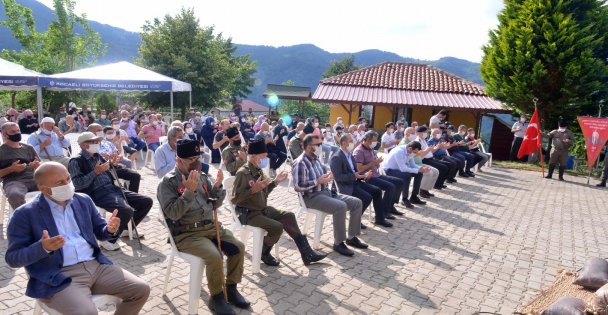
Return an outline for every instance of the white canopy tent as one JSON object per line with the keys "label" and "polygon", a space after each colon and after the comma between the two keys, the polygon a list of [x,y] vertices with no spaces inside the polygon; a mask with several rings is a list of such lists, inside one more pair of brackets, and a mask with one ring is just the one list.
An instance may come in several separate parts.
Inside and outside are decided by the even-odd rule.
{"label": "white canopy tent", "polygon": [[173,92],[189,92],[190,100],[190,106],[192,105],[191,84],[177,80],[125,61],[109,64],[63,73],[40,77],[39,82],[40,86],[56,91],[79,90],[96,90],[129,91],[166,92],[170,92],[171,118],[173,120]]}
{"label": "white canopy tent", "polygon": [[20,65],[0,58],[0,90],[24,91],[29,90],[37,90],[37,98],[38,116],[41,120],[43,115],[42,102],[42,95],[41,88],[38,84],[38,78],[44,76],[44,74],[28,69]]}

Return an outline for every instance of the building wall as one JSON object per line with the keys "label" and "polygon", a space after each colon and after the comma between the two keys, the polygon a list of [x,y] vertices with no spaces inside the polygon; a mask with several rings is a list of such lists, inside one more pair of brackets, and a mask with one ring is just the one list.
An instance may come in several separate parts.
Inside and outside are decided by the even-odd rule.
{"label": "building wall", "polygon": [[337,104],[331,104],[330,107],[330,122],[332,125],[336,122],[338,117],[342,117],[345,125],[355,124],[359,120],[360,105],[352,105],[351,119],[349,122],[349,115],[350,105],[344,104],[347,110],[344,109],[341,105]]}
{"label": "building wall", "polygon": [[373,119],[374,119],[372,127],[377,130],[383,130],[385,129],[384,125],[388,122],[393,121],[392,111],[392,107],[384,106],[375,106],[374,109]]}
{"label": "building wall", "polygon": [[476,121],[475,114],[471,112],[454,111],[450,111],[449,114],[448,121],[457,128],[461,125],[463,124],[467,126],[469,128],[476,128]]}

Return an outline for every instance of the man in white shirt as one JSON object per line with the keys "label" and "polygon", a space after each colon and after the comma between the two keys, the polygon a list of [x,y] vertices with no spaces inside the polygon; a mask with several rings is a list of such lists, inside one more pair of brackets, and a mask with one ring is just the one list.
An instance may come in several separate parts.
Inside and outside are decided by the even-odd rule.
{"label": "man in white shirt", "polygon": [[438,113],[430,118],[429,127],[427,128],[431,129],[435,129],[439,128],[443,129],[446,128],[444,121],[447,116],[447,111],[445,110],[440,110]]}
{"label": "man in white shirt", "polygon": [[[387,175],[399,178],[404,182],[402,193],[402,204],[409,208],[414,208],[413,204],[425,205],[426,203],[418,198],[421,182],[423,178],[423,174],[430,171],[430,167],[426,166],[419,166],[415,163],[413,155],[417,154],[421,149],[420,143],[416,141],[412,141],[406,145],[402,145],[395,148],[388,154],[388,156],[382,165]],[[414,180],[414,183],[412,192],[410,197],[408,198],[410,183],[413,176]]]}
{"label": "man in white shirt", "polygon": [[46,117],[41,120],[39,132],[33,134],[28,138],[27,142],[35,149],[42,161],[46,162],[49,161],[54,161],[62,164],[67,167],[69,159],[65,154],[64,149],[70,148],[70,141],[64,137],[63,133],[55,125],[54,119],[50,117]]}
{"label": "man in white shirt", "polygon": [[395,139],[394,132],[394,125],[392,122],[388,122],[385,126],[385,132],[382,137],[381,140],[381,147],[384,149],[385,153],[389,153],[392,149],[396,147],[399,142],[399,140]]}
{"label": "man in white shirt", "polygon": [[524,138],[528,125],[527,118],[525,114],[521,114],[520,120],[514,123],[511,130],[514,136],[510,153],[510,161],[520,161],[524,162],[527,161],[527,156],[525,156],[520,159],[517,158],[517,155]]}
{"label": "man in white shirt", "polygon": [[435,168],[439,171],[439,175],[435,184],[434,189],[440,190],[448,187],[444,184],[447,179],[449,171],[449,167],[440,161],[433,158],[434,157],[433,152],[438,150],[442,147],[439,145],[430,148],[426,140],[428,137],[428,128],[425,126],[421,126],[416,129],[417,134],[417,138],[414,140],[421,144],[421,151],[426,152],[426,153],[422,158],[422,162]]}

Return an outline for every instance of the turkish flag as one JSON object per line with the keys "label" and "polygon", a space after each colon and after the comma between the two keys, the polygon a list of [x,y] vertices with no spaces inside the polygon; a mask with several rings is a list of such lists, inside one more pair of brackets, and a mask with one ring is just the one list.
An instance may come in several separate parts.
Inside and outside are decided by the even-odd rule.
{"label": "turkish flag", "polygon": [[517,156],[518,160],[524,156],[529,155],[535,152],[541,145],[542,140],[539,127],[538,112],[535,107],[535,111],[530,121],[527,129],[522,143],[518,152]]}

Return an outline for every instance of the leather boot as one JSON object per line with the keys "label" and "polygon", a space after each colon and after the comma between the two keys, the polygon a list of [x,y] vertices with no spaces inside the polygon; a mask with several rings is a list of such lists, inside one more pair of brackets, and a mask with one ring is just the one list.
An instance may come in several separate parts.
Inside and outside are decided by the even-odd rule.
{"label": "leather boot", "polygon": [[551,179],[554,171],[555,169],[555,164],[550,164],[549,167],[548,173],[546,177],[545,178]]}
{"label": "leather boot", "polygon": [[305,235],[300,235],[294,240],[301,254],[302,259],[305,265],[309,265],[313,262],[319,261],[323,259],[328,255],[324,254],[320,254],[314,251],[309,244],[307,239]]}
{"label": "leather boot", "polygon": [[277,266],[279,265],[279,261],[271,255],[272,246],[266,245],[265,243],[263,244],[261,260],[267,265],[270,266]]}
{"label": "leather boot", "polygon": [[599,187],[606,187],[607,180],[605,179],[603,179],[600,183],[595,186]]}
{"label": "leather boot", "polygon": [[215,314],[220,315],[233,315],[237,313],[230,307],[230,306],[225,299],[224,296],[223,292],[212,296],[209,302],[209,307]]}
{"label": "leather boot", "polygon": [[227,288],[227,290],[228,302],[234,305],[239,308],[246,309],[250,307],[250,302],[247,300],[238,292],[236,284],[228,284],[226,288]]}
{"label": "leather boot", "polygon": [[564,175],[565,167],[564,167],[560,165],[559,170],[559,179],[560,181],[564,181],[564,177],[562,176]]}

